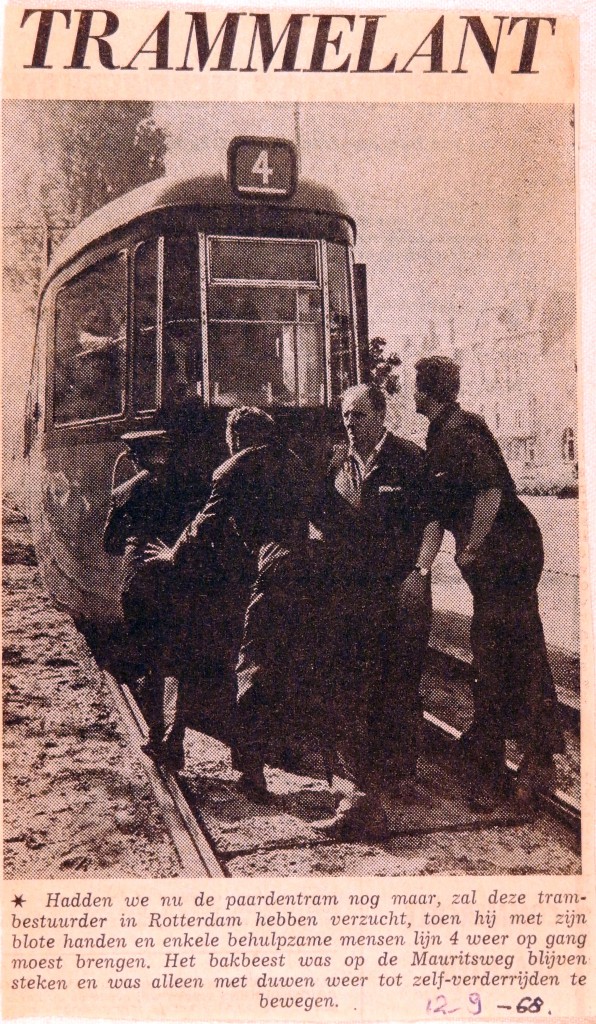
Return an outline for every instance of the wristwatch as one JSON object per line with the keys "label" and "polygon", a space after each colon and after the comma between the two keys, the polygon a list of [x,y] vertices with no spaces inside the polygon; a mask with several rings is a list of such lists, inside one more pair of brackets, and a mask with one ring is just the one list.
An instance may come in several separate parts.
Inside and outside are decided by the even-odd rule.
{"label": "wristwatch", "polygon": [[426,567],[416,564],[414,569],[422,578],[426,578],[430,573],[430,568]]}

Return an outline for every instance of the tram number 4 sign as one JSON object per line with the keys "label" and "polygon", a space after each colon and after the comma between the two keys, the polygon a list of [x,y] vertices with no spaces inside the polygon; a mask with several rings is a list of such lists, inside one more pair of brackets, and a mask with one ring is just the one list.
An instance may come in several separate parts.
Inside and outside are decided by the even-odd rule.
{"label": "tram number 4 sign", "polygon": [[280,197],[290,197],[295,190],[297,181],[297,156],[295,147],[289,141],[280,139],[245,137],[237,137],[231,143],[228,150],[228,174],[230,186],[236,194],[246,196],[267,194]]}

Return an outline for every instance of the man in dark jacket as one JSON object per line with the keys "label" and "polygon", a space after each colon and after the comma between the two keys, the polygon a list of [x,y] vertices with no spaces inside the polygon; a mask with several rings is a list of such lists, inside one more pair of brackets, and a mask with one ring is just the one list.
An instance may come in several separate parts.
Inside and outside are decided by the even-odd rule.
{"label": "man in dark jacket", "polygon": [[424,527],[420,504],[424,452],[414,444],[385,431],[385,393],[373,383],[350,387],[342,397],[342,415],[349,443],[336,448],[316,515],[328,555],[329,596],[328,600],[329,674],[333,681],[335,744],[339,757],[338,773],[347,775],[361,793],[337,827],[345,838],[383,838],[387,833],[387,823],[380,796],[389,789],[404,801],[424,800],[424,794],[415,783],[422,712],[419,690],[423,659],[429,635],[431,615],[430,574],[421,548]]}
{"label": "man in dark jacket", "polygon": [[122,439],[128,446],[138,471],[133,477],[114,489],[103,538],[104,548],[108,553],[122,556],[120,590],[123,615],[139,668],[145,678],[144,709],[149,727],[149,742],[143,747],[147,754],[176,768],[182,767],[184,762],[183,742],[184,728],[181,716],[177,714],[167,738],[164,717],[165,679],[169,674],[174,679],[173,625],[176,620],[170,582],[158,567],[147,564],[145,554],[149,543],[163,537],[174,540],[189,517],[189,509],[181,505],[172,472],[171,448],[164,430],[148,430],[124,435]]}
{"label": "man in dark jacket", "polygon": [[268,800],[264,769],[271,731],[283,708],[294,649],[294,633],[300,621],[306,543],[308,536],[308,489],[302,462],[280,442],[273,419],[261,409],[243,407],[232,411],[228,418],[226,435],[231,457],[214,472],[211,494],[205,506],[170,549],[164,544],[148,545],[149,564],[162,561],[175,567],[188,549],[221,544],[230,520],[247,548],[255,555],[255,574],[245,618],[244,631],[237,663],[237,715],[235,735],[235,764],[242,771],[241,786],[253,799]]}
{"label": "man in dark jacket", "polygon": [[475,675],[473,690],[475,715],[472,729],[463,737],[463,749],[471,763],[471,802],[480,809],[488,809],[506,794],[505,737],[516,736],[525,752],[519,777],[518,795],[525,801],[531,801],[534,788],[554,785],[553,754],[565,748],[557,713],[557,700],[548,659],[536,592],[544,561],[542,540],[538,524],[519,496],[498,444],[482,418],[462,410],[456,401],[460,384],[459,366],[447,357],[434,356],[417,362],[416,409],[430,420],[426,460],[426,492],[427,518],[435,520],[435,527],[453,532],[456,545],[456,562],[474,598],[471,638]]}

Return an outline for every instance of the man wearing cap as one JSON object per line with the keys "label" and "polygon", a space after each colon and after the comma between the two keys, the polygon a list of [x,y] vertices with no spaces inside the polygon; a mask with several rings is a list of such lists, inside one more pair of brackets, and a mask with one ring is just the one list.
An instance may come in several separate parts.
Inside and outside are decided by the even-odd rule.
{"label": "man wearing cap", "polygon": [[426,560],[420,504],[424,452],[416,445],[385,430],[386,403],[384,390],[372,383],[347,388],[342,397],[342,416],[349,443],[336,447],[315,517],[328,553],[329,596],[327,625],[329,660],[328,676],[333,680],[332,706],[338,771],[353,782],[358,794],[336,823],[335,832],[343,838],[384,839],[389,831],[381,797],[388,791],[403,802],[428,802],[428,796],[416,781],[419,735],[423,721],[419,686],[431,621],[430,561]]}
{"label": "man wearing cap", "polygon": [[146,554],[149,564],[164,563],[177,568],[187,551],[222,546],[230,520],[246,546],[255,556],[255,570],[236,669],[237,693],[234,762],[241,772],[240,787],[253,799],[263,802],[269,801],[264,772],[269,742],[284,707],[294,648],[294,637],[300,622],[300,609],[304,591],[303,579],[308,533],[308,488],[302,463],[279,439],[273,418],[261,409],[241,406],[228,415],[226,436],[231,457],[214,472],[211,494],[205,506],[171,547],[163,543],[148,544]]}
{"label": "man wearing cap", "polygon": [[471,639],[474,667],[474,724],[463,738],[462,750],[470,765],[471,804],[481,810],[489,809],[508,794],[504,738],[515,735],[525,753],[518,778],[517,796],[525,803],[533,802],[535,789],[551,788],[555,782],[553,754],[564,750],[564,741],[557,715],[557,699],[547,655],[536,590],[544,563],[541,533],[536,520],[518,496],[512,478],[496,440],[481,417],[462,410],[457,402],[460,384],[460,368],[449,357],[435,356],[418,361],[415,397],[416,410],[429,419],[425,476],[427,516],[438,529],[452,532],[456,545],[456,562],[474,598]]}
{"label": "man wearing cap", "polygon": [[149,543],[163,537],[173,541],[192,512],[175,499],[177,490],[172,470],[171,446],[164,430],[148,430],[125,434],[122,438],[130,452],[137,471],[134,476],[114,489],[103,537],[104,548],[108,553],[122,556],[120,591],[123,616],[146,687],[144,707],[149,727],[149,741],[143,749],[148,755],[177,769],[184,765],[184,725],[181,714],[176,714],[174,722],[167,736],[164,719],[164,696],[166,676],[174,675],[173,624],[175,620],[170,579],[157,567],[146,563],[145,554]]}

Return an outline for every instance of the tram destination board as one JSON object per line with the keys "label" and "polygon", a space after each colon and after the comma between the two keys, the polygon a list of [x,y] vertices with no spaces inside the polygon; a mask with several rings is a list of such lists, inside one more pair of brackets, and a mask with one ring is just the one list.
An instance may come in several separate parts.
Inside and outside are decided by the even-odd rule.
{"label": "tram destination board", "polygon": [[288,198],[295,192],[297,181],[297,151],[292,143],[282,139],[240,137],[233,140],[228,151],[228,172],[231,185],[234,191],[240,195],[268,195]]}
{"label": "tram destination board", "polygon": [[479,11],[354,8],[237,9],[114,2],[100,8],[33,8],[17,0],[5,5],[2,126],[3,335],[3,994],[3,1018],[353,1024],[428,1021],[596,1020],[595,866],[596,710],[588,548],[596,505],[585,481],[596,476],[593,434],[596,357],[589,314],[578,290],[579,241],[594,238],[585,216],[596,192],[581,170],[590,110],[580,95],[579,42],[590,53],[588,23],[561,9]]}

